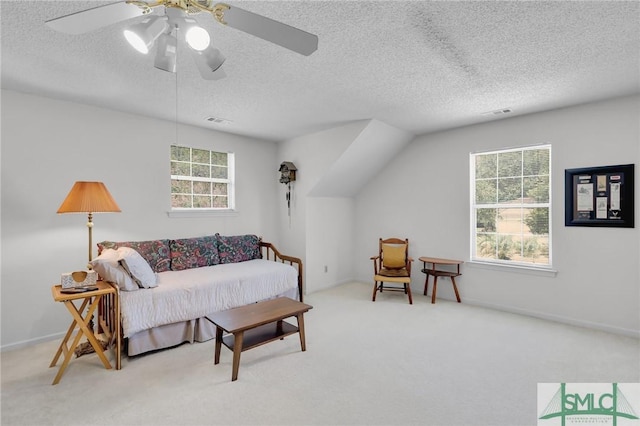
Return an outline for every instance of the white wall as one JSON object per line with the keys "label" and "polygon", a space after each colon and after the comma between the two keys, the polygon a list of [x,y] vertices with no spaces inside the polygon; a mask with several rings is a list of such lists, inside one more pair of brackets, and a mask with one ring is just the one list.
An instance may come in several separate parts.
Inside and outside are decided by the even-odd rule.
{"label": "white wall", "polygon": [[169,146],[176,141],[176,128],[174,123],[2,90],[2,155],[1,159],[2,187],[1,343],[3,348],[24,342],[33,341],[65,331],[70,321],[69,315],[62,305],[52,301],[50,287],[59,281],[61,273],[81,269],[86,265],[88,240],[85,215],[59,215],[55,212],[76,180],[104,181],[123,213],[94,214],[94,243],[103,240],[134,240],[209,235],[217,232],[228,235],[251,233],[263,236],[264,240],[278,243],[278,172],[277,145],[272,142],[247,138],[188,126],[179,126],[177,134],[177,144],[236,152],[237,216],[190,218],[168,218],[169,202]]}
{"label": "white wall", "polygon": [[[458,284],[463,301],[640,336],[640,275],[638,265],[640,246],[640,207],[636,200],[635,229],[564,227],[564,169],[573,168],[636,163],[635,199],[640,201],[637,166],[640,158],[640,98],[635,96],[497,121],[419,137],[357,196],[355,208],[356,225],[355,262],[358,280],[371,283],[370,256],[376,252],[378,238],[392,236],[409,237],[412,257],[431,256],[469,260],[469,153],[474,152],[544,143],[552,144],[553,266],[558,276],[550,277],[480,268],[465,264]],[[424,279],[419,261],[413,268],[412,287],[417,294],[422,294]],[[438,297],[453,299],[450,282],[439,284]],[[382,203],[380,193],[390,194]]]}
{"label": "white wall", "polygon": [[[348,206],[354,201],[350,198],[309,197],[309,194],[324,175],[367,125],[369,121],[358,121],[338,127],[285,141],[279,144],[278,161],[292,161],[298,169],[296,182],[294,182],[291,206],[291,217],[288,216],[285,198],[286,185],[281,185],[279,199],[281,244],[286,253],[290,253],[303,258],[305,269],[305,292],[309,293],[353,278],[352,253],[349,249],[353,243],[353,208]],[[346,256],[329,255],[328,251],[336,251],[337,246],[341,252],[345,250],[349,251]],[[324,273],[324,265],[327,265],[328,273]]]}
{"label": "white wall", "polygon": [[353,196],[374,176],[382,170],[398,152],[402,151],[414,136],[377,120],[362,120],[328,130],[286,141],[280,144],[280,155],[283,160],[293,161],[298,168],[298,179],[294,185],[291,219],[283,212],[282,217],[287,217],[287,222],[281,221],[283,239],[296,246],[287,247],[292,252],[299,252],[304,249],[306,274],[305,291],[309,293],[354,280],[354,230],[356,221]]}
{"label": "white wall", "polygon": [[306,205],[307,213],[306,242],[306,268],[307,292],[317,291],[353,280],[354,274],[353,259],[355,237],[354,228],[354,199],[345,197],[308,197]]}

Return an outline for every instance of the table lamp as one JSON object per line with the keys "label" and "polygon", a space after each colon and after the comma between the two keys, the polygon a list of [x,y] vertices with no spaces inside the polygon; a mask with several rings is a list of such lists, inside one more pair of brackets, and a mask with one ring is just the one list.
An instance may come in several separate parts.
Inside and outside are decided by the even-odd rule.
{"label": "table lamp", "polygon": [[[57,213],[88,213],[88,219],[87,224],[89,237],[88,254],[88,259],[91,263],[92,257],[92,243],[93,213],[110,212],[122,212],[118,206],[104,184],[101,182],[95,182],[77,181],[74,185],[57,211]],[[91,269],[90,263],[88,268]]]}

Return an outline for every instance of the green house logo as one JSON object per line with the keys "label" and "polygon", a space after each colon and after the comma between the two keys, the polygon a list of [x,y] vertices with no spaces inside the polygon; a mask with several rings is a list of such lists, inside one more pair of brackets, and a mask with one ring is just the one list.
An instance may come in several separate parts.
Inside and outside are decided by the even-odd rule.
{"label": "green house logo", "polygon": [[[617,383],[606,384],[596,383],[569,384],[560,383],[557,390],[546,406],[539,415],[538,425],[549,425],[558,424],[558,419],[560,425],[584,423],[610,424],[614,426],[635,425],[640,425],[640,421],[636,411],[640,402],[638,395],[640,391],[640,384],[628,384],[631,393],[633,405],[621,390]],[[541,388],[539,383],[538,390],[538,397],[541,398]],[[555,418],[555,422],[545,422]]]}

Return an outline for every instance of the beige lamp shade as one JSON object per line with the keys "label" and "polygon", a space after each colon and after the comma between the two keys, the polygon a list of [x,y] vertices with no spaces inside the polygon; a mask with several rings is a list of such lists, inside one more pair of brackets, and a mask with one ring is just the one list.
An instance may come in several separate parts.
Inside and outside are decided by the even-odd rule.
{"label": "beige lamp shade", "polygon": [[91,182],[79,181],[76,182],[59,208],[57,213],[87,213],[110,212],[122,212],[105,186],[102,182]]}
{"label": "beige lamp shade", "polygon": [[[89,240],[88,253],[89,263],[92,259],[92,233],[93,223],[92,219],[93,213],[108,212],[122,212],[105,186],[102,182],[91,182],[77,181],[74,185],[56,213],[88,213],[88,219],[87,223]],[[90,263],[87,267],[91,269]]]}

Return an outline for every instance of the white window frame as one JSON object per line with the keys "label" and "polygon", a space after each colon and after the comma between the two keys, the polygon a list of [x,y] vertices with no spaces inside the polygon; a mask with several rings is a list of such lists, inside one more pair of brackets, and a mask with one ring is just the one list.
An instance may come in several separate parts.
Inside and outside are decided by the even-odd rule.
{"label": "white window frame", "polygon": [[[206,215],[226,215],[235,213],[235,154],[232,152],[228,152],[184,145],[172,144],[170,147],[169,157],[170,163],[174,161],[171,156],[171,150],[173,147],[186,148],[192,150],[200,150],[209,151],[209,153],[223,153],[227,155],[227,178],[206,178],[171,174],[169,184],[169,200],[170,210],[167,214],[171,217],[188,217]],[[184,180],[192,182],[200,182],[223,183],[227,185],[227,207],[173,207],[171,200],[172,193],[171,188],[171,181],[176,180]],[[190,168],[195,164],[200,164],[192,161],[188,161]]]}
{"label": "white window frame", "polygon": [[[552,218],[553,214],[552,197],[552,148],[550,144],[539,145],[511,148],[490,151],[470,153],[470,255],[471,263],[476,265],[490,267],[506,267],[532,271],[551,272],[555,275],[555,271],[552,268]],[[542,264],[529,262],[479,257],[476,255],[477,221],[476,209],[480,206],[483,208],[504,208],[511,207],[532,208],[541,207],[548,208],[548,212],[549,224],[548,233],[549,247],[548,245],[549,257],[548,264]],[[480,155],[501,154],[511,152],[521,152],[529,150],[538,150],[541,149],[549,149],[549,195],[548,202],[544,203],[524,203],[524,200],[519,204],[508,203],[476,204],[476,172],[475,167],[476,163],[475,158]],[[520,178],[524,178],[524,169],[522,169]]]}

